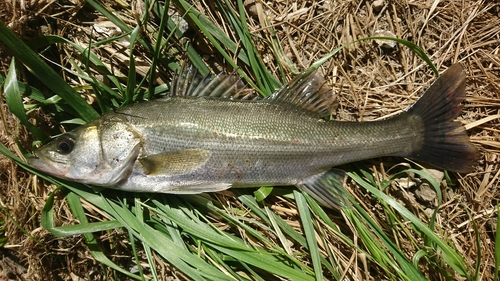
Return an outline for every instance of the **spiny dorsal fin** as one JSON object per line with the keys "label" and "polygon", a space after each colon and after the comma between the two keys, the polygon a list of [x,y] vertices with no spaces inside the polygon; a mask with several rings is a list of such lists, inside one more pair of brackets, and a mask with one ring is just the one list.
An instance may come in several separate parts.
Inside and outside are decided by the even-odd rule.
{"label": "spiny dorsal fin", "polygon": [[208,75],[204,77],[199,74],[197,68],[191,65],[184,65],[180,74],[176,76],[172,82],[170,92],[170,96],[199,97],[206,97],[230,99],[239,99],[244,100],[255,99],[253,92],[246,89],[246,86],[237,75],[232,74],[228,74],[224,72],[220,73],[214,77]]}
{"label": "spiny dorsal fin", "polygon": [[[208,76],[202,77],[194,66],[190,65],[184,65],[180,74],[176,76],[172,82],[169,96],[199,97],[205,97],[229,99],[250,100],[260,99],[253,91],[246,89],[246,85],[241,80],[241,78],[234,74],[220,73],[214,77]],[[307,71],[295,77],[295,78],[288,83],[283,85],[279,90],[269,97],[265,99],[265,101],[285,103],[322,116],[329,116],[337,98],[327,86],[323,78],[316,74],[316,71]]]}
{"label": "spiny dorsal fin", "polygon": [[301,108],[311,112],[316,113],[322,116],[327,116],[331,114],[336,101],[336,97],[331,90],[326,86],[326,82],[323,78],[316,74],[316,71],[307,71],[297,76],[288,83],[283,85],[279,90],[265,100],[276,102],[281,102],[290,104]]}

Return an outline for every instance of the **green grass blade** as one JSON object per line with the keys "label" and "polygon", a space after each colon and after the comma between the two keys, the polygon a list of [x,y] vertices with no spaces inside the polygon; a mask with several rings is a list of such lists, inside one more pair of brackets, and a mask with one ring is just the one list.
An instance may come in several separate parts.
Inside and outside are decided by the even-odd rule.
{"label": "green grass blade", "polygon": [[281,244],[281,246],[287,254],[291,255],[292,251],[289,245],[288,246],[288,241],[286,237],[280,227],[280,225],[278,221],[275,217],[270,209],[266,206],[264,206],[264,208],[273,228],[273,229],[277,236]]}
{"label": "green grass blade", "polygon": [[[439,207],[442,203],[442,194],[441,190],[440,185],[435,179],[432,175],[427,172],[421,170],[411,169],[406,169],[406,170],[396,173],[392,176],[390,180],[386,182],[387,187],[392,181],[398,177],[403,174],[413,173],[418,175],[422,178],[426,180],[434,189],[435,192],[437,196],[438,201],[435,209],[431,216],[431,218],[429,224],[429,228],[433,230],[435,222],[439,209]],[[428,237],[424,237],[424,241],[426,245],[429,245],[429,239],[426,238]]]}
{"label": "green grass blade", "polygon": [[500,214],[500,204],[498,205],[497,206],[497,219],[496,217],[497,223],[496,228],[495,241],[495,245],[494,254],[495,260],[494,265],[495,263],[495,269],[494,280],[497,281],[499,280],[500,264]]}
{"label": "green grass blade", "polygon": [[[356,228],[360,233],[363,238],[362,240],[365,245],[367,245],[369,255],[371,255],[373,260],[383,267],[387,274],[393,274],[399,277],[396,279],[409,280],[426,280],[419,271],[417,266],[410,262],[404,255],[399,248],[383,231],[363,209],[353,199],[352,204],[356,211],[349,209],[345,209],[343,210],[350,222],[354,223],[357,227]],[[394,257],[394,259],[387,254],[387,248]],[[379,238],[382,242],[378,242],[375,236]]]}
{"label": "green grass blade", "polygon": [[[245,194],[241,194],[243,195],[238,196],[238,198],[245,206],[249,208],[258,216],[262,219],[263,219],[265,223],[269,225],[271,224],[269,219],[266,214],[260,207],[258,203],[253,196]],[[237,189],[235,192],[238,193]]]}
{"label": "green grass blade", "polygon": [[312,221],[311,215],[308,206],[307,202],[305,198],[300,191],[294,189],[294,194],[297,205],[297,207],[304,232],[307,241],[309,252],[311,256],[313,266],[315,274],[316,280],[322,280],[323,273],[322,272],[321,262],[320,255],[318,247],[318,243],[316,239],[316,235]]}
{"label": "green grass blade", "polygon": [[[143,268],[141,265],[138,254],[136,246],[136,240],[134,236],[129,232],[129,239],[134,257],[134,260],[137,267],[138,272],[139,270],[139,275],[142,280],[146,280],[146,279],[143,272]],[[153,262],[153,266],[151,267],[153,270],[153,272],[155,268]]]}
{"label": "green grass blade", "polygon": [[[163,41],[163,33],[157,32],[157,42],[163,42],[165,43],[157,44],[154,51],[161,55],[160,49],[156,49],[159,47],[164,48],[168,45],[168,39],[172,38],[172,40],[179,41],[183,42],[183,33],[179,30],[178,26],[169,16],[167,11],[170,6],[170,0],[164,4],[163,8],[158,0],[153,3],[153,8],[152,10],[157,16],[161,18],[163,22],[161,23],[160,28],[164,26],[166,20],[166,26],[170,32],[166,39]],[[176,50],[186,54],[190,64],[191,63],[194,67],[196,67],[202,76],[206,76],[210,73],[210,69],[206,65],[201,56],[197,52],[195,48],[189,43],[187,43],[182,45],[183,49],[181,50]],[[161,59],[171,70],[179,72],[181,68],[178,63],[174,61],[170,61],[172,58],[163,58]],[[186,17],[188,12],[184,11],[185,13],[182,18]],[[177,55],[170,51],[169,52],[173,56]],[[166,5],[168,2],[168,6]],[[168,47],[166,50],[168,51]]]}
{"label": "green grass blade", "polygon": [[[77,63],[73,63],[72,66],[79,71],[76,73],[69,69],[65,68],[66,71],[78,76],[88,82],[93,83],[99,87],[105,89],[108,94],[107,99],[116,98],[122,98],[119,93],[123,93],[125,90],[118,78],[108,68],[94,52],[92,52],[92,48],[99,46],[103,42],[110,41],[114,41],[122,37],[118,37],[91,44],[86,48],[67,39],[59,36],[51,35],[45,36],[31,40],[28,44],[33,48],[39,48],[49,46],[53,44],[68,44],[77,50],[82,56],[83,62],[85,63],[87,70],[82,70]],[[91,72],[87,69],[91,67],[95,68],[111,82],[113,86],[117,88],[118,94],[108,86],[99,81],[87,73]]]}
{"label": "green grass blade", "polygon": [[183,208],[174,208],[168,205],[163,204],[155,200],[153,200],[158,209],[162,211],[164,216],[168,218],[173,221],[183,229],[188,232],[192,235],[197,237],[206,241],[213,241],[220,244],[221,246],[243,250],[247,250],[247,248],[241,246],[241,243],[238,243],[238,239],[234,238],[228,237],[230,236],[222,237],[215,231],[207,225],[192,220],[192,216],[191,218],[186,217],[182,209]]}
{"label": "green grass blade", "polygon": [[[141,238],[140,240],[148,246],[154,249],[162,256],[194,280],[206,280],[199,272],[188,265],[182,259],[194,264],[195,267],[201,269],[205,268],[206,276],[222,280],[227,280],[216,270],[210,269],[204,262],[184,251],[179,251],[178,245],[167,239],[159,235],[158,231],[142,223],[125,207],[116,204],[103,197],[88,191],[88,187],[79,184],[77,189],[72,182],[69,186],[62,182],[59,183],[74,192],[67,195],[74,196],[77,194],[107,213],[118,221],[124,227],[135,236]],[[130,273],[118,267],[107,258],[100,250],[95,240],[91,234],[86,234],[88,230],[81,230],[95,259],[109,267],[124,273],[135,278],[139,276]],[[76,218],[81,222],[78,226],[84,227],[90,225],[87,221],[79,200],[80,197],[74,197],[67,201],[72,207]],[[52,220],[50,211],[46,211],[41,214],[47,221]],[[48,229],[58,234],[61,229],[48,226]],[[48,202],[47,206],[53,203]]]}
{"label": "green grass blade", "polygon": [[[23,102],[21,97],[23,94],[19,86],[19,83],[17,79],[17,71],[15,65],[15,58],[13,58],[6,78],[4,81],[4,87],[5,99],[10,111],[17,117],[22,124],[36,136],[36,138],[41,140],[45,139],[45,135],[36,127],[31,124],[28,120]],[[27,88],[25,87],[22,89],[27,90]]]}
{"label": "green grass blade", "polygon": [[85,233],[93,233],[99,231],[103,231],[118,228],[122,226],[118,221],[98,222],[93,223],[64,226],[56,227],[54,221],[53,217],[54,197],[54,191],[49,197],[46,202],[41,214],[41,225],[55,236],[57,237],[61,237],[77,235]]}
{"label": "green grass blade", "polygon": [[[154,83],[156,76],[157,67],[162,51],[166,45],[166,42],[174,35],[178,28],[174,27],[168,37],[163,41],[163,35],[166,28],[168,28],[169,18],[170,20],[169,14],[163,11],[168,11],[170,5],[170,1],[168,0],[164,4],[163,8],[161,11],[160,21],[156,35],[156,43],[154,49],[153,56],[151,60],[151,65],[149,71],[149,75],[148,94],[147,99],[151,99],[153,97],[154,87]],[[156,0],[154,6],[160,5],[160,3]]]}
{"label": "green grass blade", "polygon": [[105,198],[78,188],[66,186],[80,196],[105,211],[112,217],[119,221],[127,230],[149,247],[153,248],[160,255],[177,268],[194,280],[205,280],[207,279],[228,280],[226,276],[220,272],[214,267],[208,264],[199,257],[192,254],[178,244],[171,240],[169,236],[145,223],[138,219],[125,205],[119,204]]}
{"label": "green grass blade", "polygon": [[459,275],[465,276],[467,272],[467,265],[461,256],[454,250],[437,236],[433,231],[414,215],[394,199],[388,196],[379,190],[370,185],[355,173],[349,171],[348,175],[358,183],[381,200],[388,204],[404,217],[410,221],[418,230],[422,232],[434,243],[439,247],[442,252],[443,258],[447,264],[449,264]]}
{"label": "green grass blade", "polygon": [[314,71],[336,54],[341,50],[353,44],[364,41],[375,40],[387,40],[394,41],[403,45],[409,48],[413,52],[427,63],[431,68],[436,75],[439,76],[439,72],[435,66],[432,61],[426,54],[424,50],[417,45],[409,41],[403,39],[388,37],[366,37],[346,44],[334,49],[334,50],[324,56],[312,64],[308,70],[306,70],[306,73],[310,73]]}
{"label": "green grass blade", "polygon": [[477,254],[475,270],[474,274],[473,279],[477,281],[480,280],[480,274],[481,276],[480,270],[482,262],[482,248],[478,225],[477,225],[476,221],[465,204],[461,203],[462,206],[469,217],[470,220],[473,226],[475,237],[477,250]]}
{"label": "green grass blade", "polygon": [[141,29],[140,25],[139,25],[131,32],[130,41],[130,45],[129,50],[130,54],[129,57],[127,85],[126,93],[125,98],[124,105],[132,103],[136,88],[136,84],[140,89],[140,85],[141,84],[137,85],[136,77],[135,58],[133,50],[134,52],[134,47],[136,39],[138,34],[137,34]]}
{"label": "green grass blade", "polygon": [[150,266],[155,264],[155,257],[153,256],[153,252],[151,247],[147,245],[143,245],[144,250],[146,255],[146,258],[150,267],[151,273],[153,276],[153,280],[158,281],[156,280],[161,280],[159,277],[155,266]]}
{"label": "green grass blade", "polygon": [[90,121],[100,116],[96,111],[72,88],[49,66],[30,48],[9,29],[0,20],[0,40],[7,46],[17,59],[23,62],[29,71],[55,93],[56,93],[64,100],[74,108],[77,108],[81,118],[87,121]]}
{"label": "green grass blade", "polygon": [[[134,259],[140,275],[143,280],[145,279],[143,272],[142,266],[140,261],[136,245],[136,240],[132,233],[128,231],[129,239],[130,243],[131,241],[132,250],[134,255]],[[145,214],[144,214],[142,206],[139,201],[135,200],[134,203],[133,208],[135,216],[141,223],[144,223],[144,220]],[[156,269],[155,263],[154,261],[150,261],[149,263],[151,270],[153,273],[153,275],[155,275]],[[126,204],[123,204],[122,207],[127,208]]]}
{"label": "green grass blade", "polygon": [[[5,230],[4,225],[5,227],[5,221],[1,219],[0,220],[0,248],[2,248],[7,244],[9,239],[8,238],[5,234]],[[1,207],[2,211],[6,212],[5,208]]]}
{"label": "green grass blade", "polygon": [[303,280],[315,280],[311,276],[306,274],[301,271],[291,267],[282,262],[281,257],[273,255],[269,253],[253,252],[250,251],[244,252],[228,248],[224,248],[217,245],[213,245],[214,248],[238,260],[246,263],[266,271],[272,274],[275,274],[282,277],[287,279],[296,281]]}
{"label": "green grass blade", "polygon": [[262,201],[270,195],[274,188],[273,187],[265,186],[260,188],[254,192],[254,194],[256,201],[260,202]]}
{"label": "green grass blade", "polygon": [[[121,268],[109,259],[103,252],[97,242],[93,234],[87,233],[82,233],[88,247],[92,255],[96,260],[104,265],[109,267],[130,277],[137,279],[141,279],[140,276],[133,274],[126,270]],[[74,193],[68,193],[67,197],[67,201],[74,214],[76,219],[79,220],[82,225],[88,225],[87,217],[84,211],[79,197]]]}
{"label": "green grass blade", "polygon": [[[264,89],[262,89],[255,84],[245,72],[241,70],[226,49],[233,53],[239,60],[248,65],[250,65],[250,60],[246,52],[238,51],[238,45],[226,36],[226,34],[204,16],[194,9],[190,4],[183,0],[171,1],[186,12],[186,16],[195,23],[197,27],[201,30],[206,37],[213,45],[217,50],[238,73],[244,80],[263,96],[271,95]],[[274,78],[272,83],[277,87],[281,84]],[[269,77],[273,77],[270,74]]]}
{"label": "green grass blade", "polygon": [[[264,236],[257,230],[247,225],[245,222],[227,214],[224,210],[219,209],[212,205],[211,204],[210,209],[217,212],[221,216],[222,216],[231,223],[234,224],[243,229],[250,235],[254,237],[258,241],[259,241],[267,246],[268,254],[277,255],[281,255],[287,259],[293,264],[300,268],[300,273],[305,271],[308,275],[312,273],[308,267],[298,261],[292,256],[288,255],[282,248],[277,246],[272,243]],[[302,236],[296,232],[288,225],[280,218],[274,213],[270,212],[270,216],[271,215],[275,217],[273,218],[282,229],[286,229],[287,234],[294,231],[296,235],[291,234],[291,237],[299,237],[299,241],[301,240],[303,246],[307,248],[306,242],[303,236]],[[259,213],[265,216],[266,212],[267,211],[259,209]],[[253,221],[251,223],[255,225],[259,225],[257,222]],[[262,218],[268,221],[271,220],[267,217]],[[261,228],[267,228],[263,225],[260,225]],[[275,272],[279,275],[281,275],[284,273]],[[259,252],[265,249],[258,249]],[[269,271],[270,266],[267,270],[265,271]],[[246,251],[249,251],[248,247]],[[277,267],[278,270],[281,267]],[[292,229],[290,232],[289,229]]]}
{"label": "green grass blade", "polygon": [[[86,3],[90,5],[99,12],[106,18],[117,26],[126,33],[129,34],[132,32],[132,28],[127,25],[124,21],[117,16],[114,12],[110,11],[99,2],[94,0],[86,0]],[[140,37],[139,36],[138,41],[138,42],[148,50],[153,53],[153,47],[147,42]]]}
{"label": "green grass blade", "polygon": [[[0,208],[10,221],[20,230],[24,233],[24,235],[33,241],[39,246],[43,248],[46,252],[49,252],[49,250],[44,243],[43,243],[33,236],[32,233],[28,232],[25,228],[21,226],[18,222],[10,213],[4,206],[0,206]],[[0,238],[1,241],[2,239],[2,243],[6,243],[8,239],[6,238],[8,237],[2,237],[4,238]],[[2,230],[4,229],[0,230],[0,233],[4,231]],[[3,236],[4,233],[0,235],[0,237]],[[1,249],[4,246],[0,246]]]}
{"label": "green grass blade", "polygon": [[[275,81],[273,76],[268,72],[252,39],[252,33],[249,31],[247,22],[245,9],[243,1],[239,0],[237,2],[239,17],[239,19],[233,10],[234,9],[226,9],[230,11],[233,18],[233,29],[239,32],[238,38],[242,39],[242,44],[249,58],[250,70],[253,71],[255,79],[259,88],[265,93],[273,94],[278,85],[272,83]],[[226,0],[226,6],[230,7],[229,1]]]}
{"label": "green grass blade", "polygon": [[289,238],[298,243],[302,246],[307,248],[308,246],[307,242],[303,235],[299,233],[288,224],[280,217],[273,212],[269,212],[269,218],[277,224],[281,230],[285,232],[285,234],[289,236]]}

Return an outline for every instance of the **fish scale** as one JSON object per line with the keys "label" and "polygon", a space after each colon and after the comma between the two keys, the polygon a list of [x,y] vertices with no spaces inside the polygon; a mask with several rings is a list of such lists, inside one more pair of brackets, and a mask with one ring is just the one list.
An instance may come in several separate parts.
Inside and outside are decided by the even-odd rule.
{"label": "fish scale", "polygon": [[[278,158],[281,154],[298,153],[302,151],[308,154],[328,153],[332,158],[324,161],[336,165],[358,160],[360,156],[348,155],[342,160],[337,160],[338,154],[347,151],[368,153],[370,157],[399,153],[403,154],[409,143],[416,142],[416,131],[407,121],[400,118],[386,122],[382,121],[366,123],[348,122],[327,122],[322,119],[304,114],[297,114],[297,110],[290,109],[285,105],[272,105],[272,109],[280,114],[271,112],[268,104],[261,102],[247,102],[233,106],[231,101],[203,100],[193,103],[190,99],[176,98],[166,98],[159,107],[165,111],[160,114],[162,122],[156,122],[153,126],[147,121],[152,112],[147,103],[117,111],[117,114],[123,114],[126,118],[145,139],[144,146],[148,153],[155,154],[189,148],[208,148],[222,152],[235,151],[247,151],[259,153],[275,153]],[[164,110],[171,107],[182,107],[182,110]],[[245,112],[234,119],[236,112]],[[366,152],[366,145],[375,148]],[[220,103],[229,103],[222,107]],[[215,111],[214,104],[218,107]]]}

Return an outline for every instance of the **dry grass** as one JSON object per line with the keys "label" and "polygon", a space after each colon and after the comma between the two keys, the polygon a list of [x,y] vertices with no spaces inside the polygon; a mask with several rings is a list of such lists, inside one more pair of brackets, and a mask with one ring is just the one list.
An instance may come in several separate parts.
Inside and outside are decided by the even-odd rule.
{"label": "dry grass", "polygon": [[[437,217],[437,227],[455,246],[470,265],[474,269],[478,253],[476,234],[482,244],[479,280],[492,280],[494,272],[494,245],[496,229],[497,205],[500,198],[500,44],[500,5],[493,1],[385,1],[379,8],[373,2],[307,0],[290,3],[286,1],[246,1],[250,31],[262,38],[274,40],[268,28],[273,26],[285,53],[277,58],[290,67],[285,71],[288,78],[340,45],[365,37],[376,35],[378,30],[390,31],[397,37],[412,41],[424,49],[441,71],[455,62],[462,62],[468,74],[467,95],[461,120],[467,128],[472,141],[481,149],[482,155],[475,172],[465,175],[456,175],[458,184],[443,189],[444,198]],[[50,186],[34,184],[33,178],[0,155],[0,197],[9,244],[2,250],[0,279],[29,280],[77,280],[76,276],[104,280],[106,276],[115,281],[119,278],[105,271],[93,260],[80,237],[56,239],[39,226],[39,214],[50,192]],[[413,103],[435,77],[423,62],[404,47],[382,48],[370,41],[348,47],[321,68],[323,73],[338,96],[339,105],[335,119],[364,121],[380,119],[395,114]],[[85,35],[91,23],[99,19],[96,13],[78,2],[33,1],[21,7],[19,2],[0,2],[0,19],[26,40],[46,32],[88,42]],[[2,103],[1,109],[0,141],[21,154],[14,142],[18,139],[28,148],[30,144],[27,135]],[[428,221],[424,209],[432,209],[434,203],[425,204],[414,198],[412,189],[404,189],[394,185],[388,192],[400,200],[424,221]],[[101,48],[101,55],[109,58],[109,63],[126,76],[127,56],[113,55],[118,46],[109,46]],[[277,60],[266,42],[255,36],[263,61],[279,76]],[[294,206],[277,198],[273,209],[281,216],[291,220],[290,224],[299,224]],[[113,257],[118,264],[121,255],[127,255],[127,245],[119,244],[120,233],[111,233],[102,240],[115,245]],[[216,22],[223,22],[217,10],[207,0],[196,7]],[[224,63],[213,50],[205,47],[199,36],[193,36],[201,51],[220,64]],[[68,49],[50,50],[61,65],[66,65],[72,54]],[[372,167],[372,172],[384,177],[393,159],[387,159],[386,167],[379,165],[379,161],[365,162]],[[62,220],[59,225],[72,223],[71,213],[67,205],[61,205],[57,217]],[[5,74],[10,60],[9,54],[0,46],[1,72]],[[360,202],[368,205],[373,203],[353,185],[352,190]],[[180,279],[185,279],[166,265],[160,270]],[[431,268],[422,268],[430,280],[437,280]],[[219,195],[222,202],[234,200],[230,192]],[[374,218],[383,216],[378,207],[373,205],[372,214]],[[404,242],[409,254],[413,254],[412,243]],[[119,12],[127,11],[114,2],[110,3]],[[168,75],[161,73],[158,81],[168,81]],[[26,74],[25,81],[32,83],[32,78]],[[149,58],[138,57],[145,64]],[[376,272],[370,272],[371,277],[379,277]],[[132,23],[135,15],[127,14]]]}

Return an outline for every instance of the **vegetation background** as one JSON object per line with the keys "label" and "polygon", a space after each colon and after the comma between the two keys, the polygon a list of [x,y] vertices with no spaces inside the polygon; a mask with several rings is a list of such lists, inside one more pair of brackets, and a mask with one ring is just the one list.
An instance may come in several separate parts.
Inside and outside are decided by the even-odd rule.
{"label": "vegetation background", "polygon": [[[348,1],[344,0],[262,1],[171,1],[9,0],[0,2],[0,68],[2,91],[0,140],[8,149],[0,154],[0,201],[2,212],[0,232],[0,280],[122,280],[145,279],[172,280],[236,279],[241,280],[426,280],[498,280],[500,249],[498,232],[500,164],[500,5],[495,1],[410,1],[404,0]],[[388,117],[410,106],[436,77],[431,68],[416,54],[420,49],[396,44],[392,41],[376,40],[347,44],[371,36],[398,37],[418,45],[441,72],[453,63],[461,62],[467,73],[467,96],[460,120],[481,152],[481,158],[474,172],[467,174],[441,174],[434,170],[432,178],[416,164],[403,159],[388,158],[366,161],[343,167],[350,173],[347,188],[352,197],[353,208],[349,210],[323,210],[305,195],[290,188],[270,188],[236,190],[194,197],[133,195],[112,191],[95,192],[88,188],[27,172],[18,165],[31,148],[36,139],[43,141],[121,105],[166,93],[172,76],[184,61],[190,61],[205,73],[236,70],[260,94],[268,94],[327,54],[333,56],[318,69],[337,96],[338,104],[333,118],[340,120],[370,121]],[[37,73],[27,53],[34,49],[48,67]],[[51,71],[57,73],[63,83],[48,76]],[[8,30],[14,32],[20,43],[8,37]],[[344,44],[344,49],[331,53]],[[85,104],[77,104],[80,96]]]}

